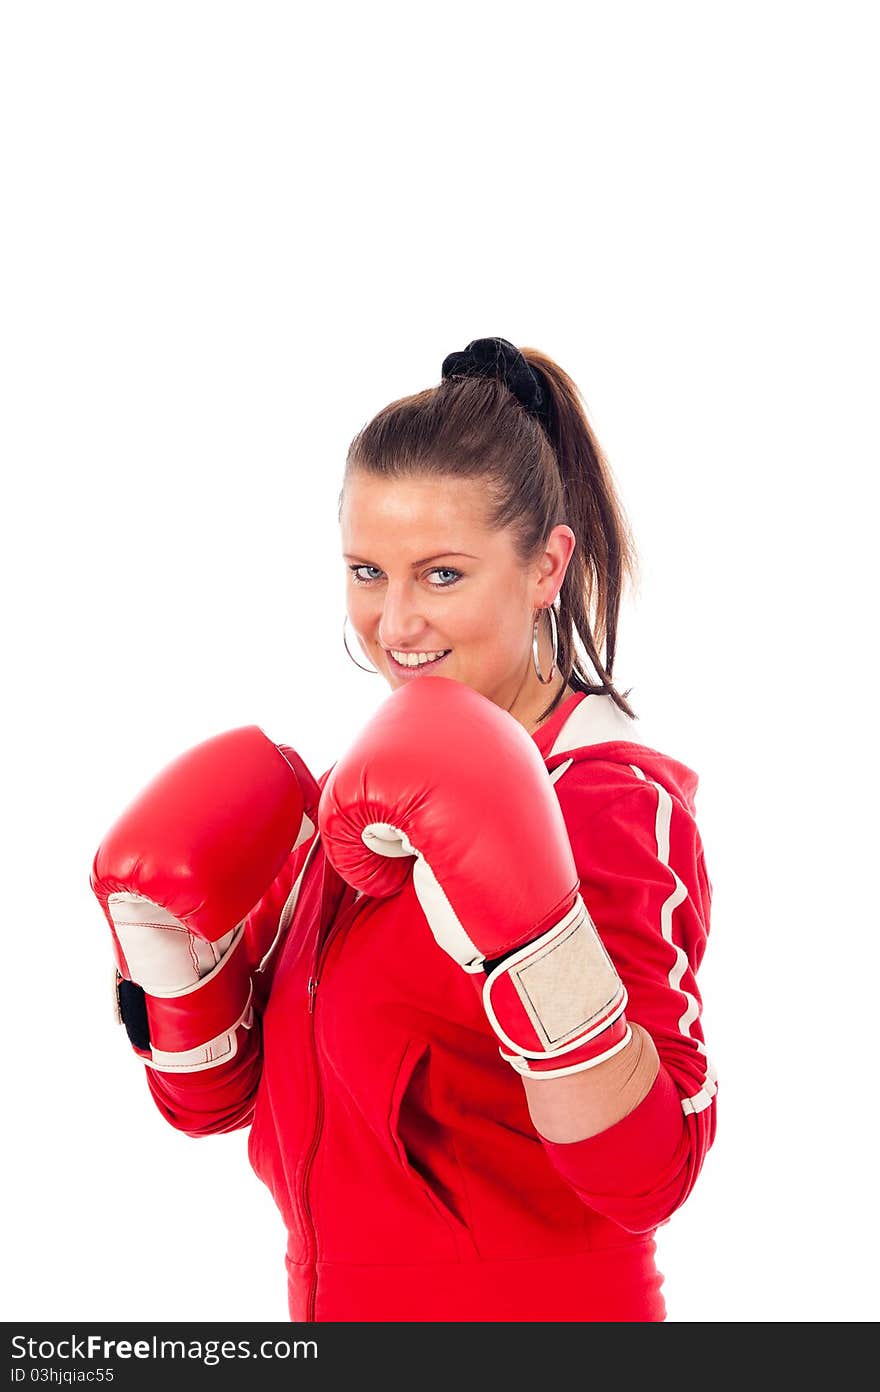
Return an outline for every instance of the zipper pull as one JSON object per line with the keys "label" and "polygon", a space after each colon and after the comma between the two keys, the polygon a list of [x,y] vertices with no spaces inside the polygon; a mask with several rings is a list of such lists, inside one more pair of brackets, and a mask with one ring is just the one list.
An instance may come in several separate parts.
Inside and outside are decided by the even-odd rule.
{"label": "zipper pull", "polygon": [[315,995],[319,981],[313,976],[308,979],[308,1011],[310,1014],[314,1012],[314,1007]]}

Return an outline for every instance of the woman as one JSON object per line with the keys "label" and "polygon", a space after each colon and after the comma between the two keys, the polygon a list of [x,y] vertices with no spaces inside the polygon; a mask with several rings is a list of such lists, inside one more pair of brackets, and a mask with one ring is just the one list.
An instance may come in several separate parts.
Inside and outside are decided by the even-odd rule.
{"label": "woman", "polygon": [[612,681],[619,600],[634,554],[610,473],[571,380],[549,357],[493,337],[446,357],[439,385],[385,407],[351,442],[339,505],[349,620],[362,650],[392,690],[340,760],[316,782],[298,753],[249,726],[209,739],[167,767],[116,821],[95,856],[91,881],[113,931],[120,1012],[158,1107],[172,1125],[195,1137],[250,1125],[249,1155],[286,1222],[290,1319],[295,1321],[658,1321],[666,1318],[653,1234],[689,1196],[715,1134],[715,1083],[704,1046],[696,976],[709,929],[711,889],[694,812],[695,773],[640,740],[633,712]]}

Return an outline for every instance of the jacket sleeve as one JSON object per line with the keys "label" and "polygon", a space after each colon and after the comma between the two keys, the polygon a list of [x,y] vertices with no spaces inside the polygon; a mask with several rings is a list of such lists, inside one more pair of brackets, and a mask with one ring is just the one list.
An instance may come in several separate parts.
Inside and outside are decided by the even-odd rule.
{"label": "jacket sleeve", "polygon": [[[696,980],[709,932],[712,889],[699,833],[690,807],[660,783],[628,773],[617,775],[617,793],[607,794],[615,779],[597,779],[606,791],[599,799],[581,778],[558,790],[578,868],[584,901],[628,991],[627,1018],[648,1030],[659,1052],[660,1070],[651,1091],[638,1107],[606,1131],[580,1141],[561,1143],[541,1138],[553,1166],[589,1206],[632,1232],[647,1232],[668,1219],[690,1194],[714,1138],[716,1123],[716,1080],[706,1052],[702,1023],[702,1004]],[[587,776],[600,772],[594,763],[580,766]]]}
{"label": "jacket sleeve", "polygon": [[236,1056],[215,1067],[187,1074],[170,1074],[145,1066],[146,1081],[156,1106],[171,1126],[193,1137],[229,1132],[250,1125],[262,1069],[261,1023],[281,945],[290,925],[302,875],[317,835],[317,829],[292,852],[278,876],[245,919],[245,936],[253,984],[253,1014],[250,1028],[240,1028]]}

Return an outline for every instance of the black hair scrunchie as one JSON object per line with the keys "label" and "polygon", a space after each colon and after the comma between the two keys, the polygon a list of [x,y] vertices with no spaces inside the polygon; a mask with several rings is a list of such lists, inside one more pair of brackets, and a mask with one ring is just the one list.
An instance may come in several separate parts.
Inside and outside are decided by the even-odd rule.
{"label": "black hair scrunchie", "polygon": [[494,377],[502,380],[527,411],[534,415],[549,432],[550,418],[550,394],[522,353],[509,341],[499,336],[472,340],[464,350],[448,354],[442,363],[442,379],[455,376],[474,377]]}

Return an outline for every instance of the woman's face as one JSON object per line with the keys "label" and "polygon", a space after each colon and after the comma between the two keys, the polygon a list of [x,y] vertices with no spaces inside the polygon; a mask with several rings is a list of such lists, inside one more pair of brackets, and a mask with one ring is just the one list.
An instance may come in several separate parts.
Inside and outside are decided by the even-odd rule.
{"label": "woman's face", "polygon": [[[490,531],[485,524],[485,486],[478,480],[427,476],[388,480],[354,471],[346,481],[341,514],[342,549],[347,570],[347,614],[364,651],[393,690],[427,672],[443,675],[465,683],[527,723],[529,712],[546,704],[552,688],[539,684],[531,659],[534,611],[551,603],[561,585],[575,538],[566,526],[555,527],[545,550],[532,565],[525,568],[516,556],[510,531]],[[551,653],[546,617],[540,627],[542,672],[550,669]]]}

